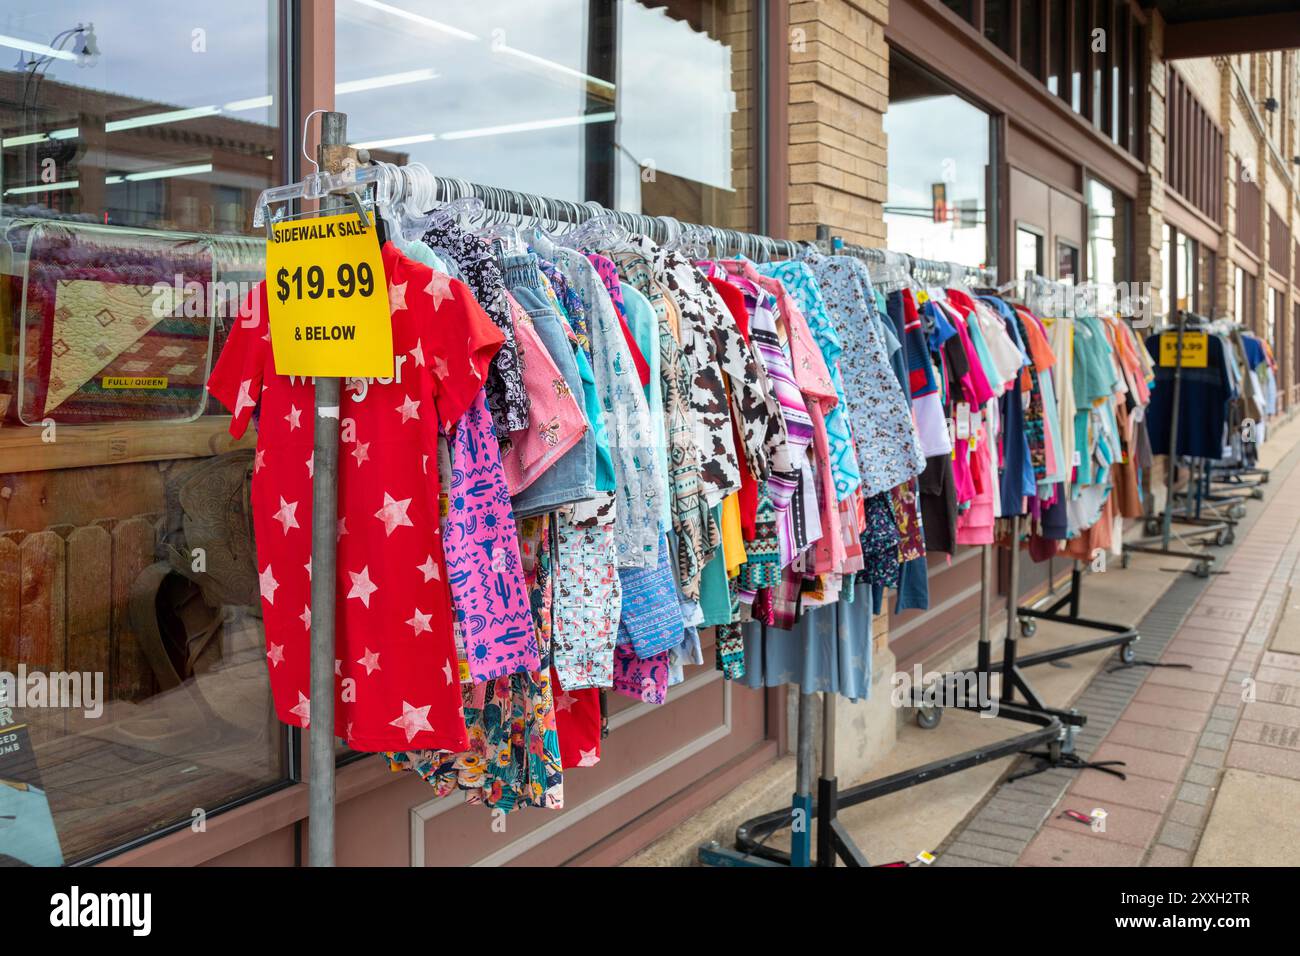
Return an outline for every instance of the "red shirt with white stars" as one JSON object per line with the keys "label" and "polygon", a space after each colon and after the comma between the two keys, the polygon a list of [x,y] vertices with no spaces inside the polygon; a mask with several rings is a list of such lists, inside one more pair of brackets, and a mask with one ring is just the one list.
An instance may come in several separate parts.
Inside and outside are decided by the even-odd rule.
{"label": "red shirt with white stars", "polygon": [[[478,393],[503,336],[464,285],[405,257],[391,242],[382,251],[392,322],[395,368],[392,379],[346,379],[341,394],[336,601],[336,734],[359,751],[468,750],[452,625],[452,606],[440,532],[437,440],[439,427],[451,431]],[[265,286],[253,292],[207,384],[211,393],[234,413],[230,433],[239,438],[258,408],[258,438],[251,492],[270,682],[280,721],[305,728],[310,722],[310,606],[314,385],[310,379],[276,375],[270,342]]]}

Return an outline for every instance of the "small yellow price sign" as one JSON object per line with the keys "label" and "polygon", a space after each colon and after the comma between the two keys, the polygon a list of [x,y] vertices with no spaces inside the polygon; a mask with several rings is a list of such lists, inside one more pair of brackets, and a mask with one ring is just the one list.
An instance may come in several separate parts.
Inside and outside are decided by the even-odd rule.
{"label": "small yellow price sign", "polygon": [[[1182,352],[1182,368],[1206,368],[1208,364],[1208,332],[1188,332],[1183,333]],[[1162,332],[1160,340],[1160,367],[1176,367],[1178,363],[1178,337],[1176,332]]]}
{"label": "small yellow price sign", "polygon": [[365,223],[353,213],[275,223],[267,244],[266,283],[273,354],[277,373],[287,375],[343,377],[390,377],[394,367],[391,318],[381,254],[371,215]]}

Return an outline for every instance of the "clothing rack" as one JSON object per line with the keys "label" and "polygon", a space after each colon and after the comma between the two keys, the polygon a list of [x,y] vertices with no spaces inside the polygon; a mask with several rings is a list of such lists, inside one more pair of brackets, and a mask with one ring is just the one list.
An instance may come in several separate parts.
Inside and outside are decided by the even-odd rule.
{"label": "clothing rack", "polygon": [[809,244],[721,227],[683,222],[667,216],[654,216],[609,209],[591,201],[580,203],[469,182],[458,178],[432,177],[432,200],[445,204],[471,198],[479,199],[487,209],[498,216],[511,216],[532,220],[558,228],[562,225],[580,225],[597,218],[607,219],[627,229],[647,236],[660,244],[673,244],[686,240],[711,245],[717,255],[734,252],[756,259],[796,258]]}
{"label": "clothing rack", "polygon": [[[1001,706],[1013,705],[1019,692],[1027,709],[1058,717],[1063,727],[1062,740],[1044,751],[1025,751],[1040,760],[1037,766],[1011,776],[1010,781],[1062,766],[1071,769],[1096,769],[1124,778],[1123,772],[1112,769],[1123,761],[1088,762],[1081,759],[1075,751],[1075,736],[1088,719],[1075,708],[1062,709],[1050,707],[1027,680],[1023,669],[1113,647],[1117,648],[1121,664],[1129,664],[1136,659],[1132,645],[1141,639],[1135,627],[1080,616],[1083,573],[1078,561],[1073,562],[1069,591],[1045,608],[1019,605],[1021,515],[1009,516],[1009,551],[1006,627],[1002,661],[989,663],[987,644],[982,644],[976,671],[954,675],[960,679],[1001,674]],[[1075,317],[1075,298],[1079,290],[1075,285],[1025,272],[1022,302],[1035,311],[1057,311],[1046,307],[1049,303],[1060,302],[1065,317]],[[1033,637],[1040,619],[1085,629],[1104,631],[1106,636],[1028,655],[1019,655],[1018,637]],[[919,711],[917,723],[926,728],[938,725],[938,716]]]}
{"label": "clothing rack", "polygon": [[[1112,647],[1117,647],[1121,663],[1128,664],[1136,658],[1133,644],[1141,639],[1137,629],[1127,625],[1083,617],[1080,612],[1084,572],[1078,560],[1072,562],[1069,590],[1045,607],[1019,605],[1018,586],[1021,551],[1019,544],[1021,518],[1016,516],[1011,519],[1009,573],[1013,586],[1008,593],[1008,630],[1002,665],[1004,700],[1018,690],[1032,706],[1049,710],[1022,673],[1023,668],[1045,663],[1050,663]],[[1073,627],[1104,632],[1108,636],[1071,644],[1051,650],[1018,657],[1017,635],[1013,623],[1018,624],[1019,636],[1030,638],[1036,633],[1038,619]],[[1075,317],[1075,298],[1079,289],[1071,284],[1026,272],[1024,300],[1029,307],[1042,312],[1045,302],[1062,302],[1067,317]],[[1073,737],[1087,719],[1073,710],[1060,714],[1067,727],[1066,754],[1073,754]],[[1066,757],[1066,762],[1078,767],[1077,757]]]}
{"label": "clothing rack", "polygon": [[[1001,672],[1002,687],[997,716],[1037,726],[1033,730],[841,791],[834,773],[837,694],[822,692],[822,767],[815,800],[812,791],[814,694],[799,693],[796,752],[796,789],[791,806],[744,822],[737,829],[734,850],[713,842],[700,848],[699,859],[708,866],[812,866],[811,821],[817,819],[816,865],[822,867],[871,865],[838,818],[838,811],[1006,756],[1024,752],[1044,759],[1043,769],[1058,766],[1107,768],[1114,761],[1087,765],[1073,754],[1073,733],[1087,719],[1075,712],[1048,708],[1026,683],[1019,668],[1069,655],[1069,648],[1016,661],[1014,630],[1018,567],[1013,558],[1004,661],[993,665],[990,630],[993,577],[993,546],[983,545],[981,557],[981,599],[976,671],[945,674],[938,679],[947,686],[972,686],[967,679],[974,678],[976,687],[990,687],[993,673]],[[992,286],[995,280],[993,271],[939,262],[844,243],[823,226],[818,229],[818,246],[834,252],[853,255],[879,267],[903,266],[914,280]],[[928,729],[938,725],[942,712],[921,705],[922,687],[913,689],[919,723]],[[791,826],[791,850],[787,852],[767,845],[767,841],[785,826]],[[1119,644],[1126,647],[1138,638],[1135,631],[1094,642],[1086,650]],[[965,701],[963,709],[980,710],[979,702]],[[1017,688],[1026,698],[1024,705],[1013,700]],[[1013,521],[1013,537],[1018,537],[1018,517]],[[838,631],[840,606],[833,607]],[[910,865],[906,860],[883,866]],[[1045,745],[1044,752],[1030,749]]]}
{"label": "clothing rack", "polygon": [[[577,203],[430,174],[424,165],[370,164],[367,150],[346,147],[346,113],[324,112],[318,169],[300,182],[263,191],[256,208],[254,226],[271,225],[270,203],[315,198],[331,211],[349,207],[364,218],[364,199],[403,216],[412,208],[423,214],[436,204],[476,198],[497,224],[504,216],[531,220],[539,226],[581,225],[599,217],[673,246],[683,242],[712,246],[715,256],[734,251],[754,259],[796,258],[809,244],[751,233],[608,209],[593,202]],[[1042,744],[1054,765],[1069,751],[1063,718],[1082,724],[1077,715],[1045,708],[1035,697],[1025,706],[1011,700],[1018,683],[1011,616],[1007,625],[1012,651],[999,666],[990,664],[989,615],[992,551],[984,546],[979,658],[981,672],[1002,667],[1004,685],[998,716],[1035,725],[1036,729],[1004,741],[980,747],[838,793],[832,768],[834,758],[835,694],[823,694],[823,764],[817,803],[811,797],[814,704],[811,694],[800,694],[797,747],[797,788],[792,808],[749,821],[737,830],[737,852],[712,845],[701,849],[701,860],[719,865],[810,864],[809,830],[796,834],[793,856],[753,843],[760,832],[765,838],[802,812],[806,824],[816,812],[820,821],[818,865],[833,866],[837,858],[850,865],[868,865],[836,819],[837,808],[860,803]],[[336,513],[338,379],[317,378],[316,471],[313,481],[313,558],[325,572],[313,576],[312,606],[329,609],[313,615],[311,631],[313,719],[310,729],[309,861],[312,866],[334,865],[333,590],[336,538],[332,520],[321,517]],[[992,285],[993,272],[834,241],[823,226],[817,238],[837,253],[855,256],[886,269],[902,269],[911,280]],[[1019,666],[1040,662],[1021,659]]]}
{"label": "clothing rack", "polygon": [[[1035,729],[840,791],[834,772],[836,745],[836,693],[822,692],[822,767],[815,800],[812,791],[812,772],[815,761],[813,735],[816,702],[814,693],[799,693],[796,757],[796,790],[790,808],[773,811],[743,822],[736,830],[734,850],[713,842],[699,848],[700,863],[715,866],[753,866],[834,867],[838,862],[855,868],[872,865],[838,818],[839,809],[854,806],[1044,744],[1050,753],[1062,754],[1063,724],[1057,715],[1015,703],[999,702],[997,717],[1035,725]],[[992,580],[992,546],[983,547],[979,652],[980,667],[987,670],[991,647],[989,630]],[[784,827],[791,827],[791,848],[788,852],[767,844]],[[812,820],[817,820],[817,856],[812,856]],[[979,701],[967,702],[963,708],[980,712]],[[894,861],[880,866],[910,866],[910,861]],[[840,608],[834,605],[838,630]]]}
{"label": "clothing rack", "polygon": [[[1195,561],[1194,573],[1201,578],[1209,577],[1215,555],[1202,551],[1198,552],[1171,547],[1173,535],[1172,526],[1175,520],[1174,491],[1175,472],[1178,459],[1178,432],[1180,421],[1184,353],[1183,346],[1189,320],[1199,323],[1207,321],[1202,317],[1187,311],[1177,313],[1175,357],[1171,402],[1169,444],[1165,480],[1166,491],[1163,511],[1159,517],[1160,529],[1159,535],[1146,537],[1135,543],[1123,544],[1123,560],[1126,567],[1130,553],[1141,553],[1171,556]],[[1211,533],[1217,535],[1231,527],[1223,522],[1200,523],[1194,521],[1198,528],[1193,537]]]}

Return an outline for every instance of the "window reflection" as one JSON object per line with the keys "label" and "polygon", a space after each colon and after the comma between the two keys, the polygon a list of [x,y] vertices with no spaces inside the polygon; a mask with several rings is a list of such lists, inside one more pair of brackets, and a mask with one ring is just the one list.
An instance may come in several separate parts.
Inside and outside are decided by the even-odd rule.
{"label": "window reflection", "polygon": [[896,52],[890,51],[890,104],[883,123],[888,140],[888,192],[884,212],[888,245],[927,258],[978,266],[988,263],[987,181],[990,158],[990,116],[955,93],[952,89]]}
{"label": "window reflection", "polygon": [[1057,246],[1057,273],[1056,278],[1068,285],[1074,285],[1078,272],[1079,250],[1076,246],[1059,240]]}
{"label": "window reflection", "polygon": [[749,47],[753,16],[744,6],[706,0],[648,5],[631,0],[587,5],[567,0],[510,0],[490,5],[462,0],[431,5],[404,0],[338,0],[336,7],[337,108],[349,112],[349,138],[381,158],[399,162],[421,161],[437,174],[574,201],[592,200],[626,210],[730,226],[751,225],[749,122],[737,104],[751,89],[747,59],[734,51]]}
{"label": "window reflection", "polygon": [[[279,136],[274,100],[276,37],[274,6],[265,0],[229,0],[197,26],[195,16],[174,4],[153,0],[128,4],[22,0],[5,18],[0,47],[0,187],[5,215],[75,216],[98,223],[209,232],[244,232],[251,224],[251,208],[258,192],[275,179]],[[50,46],[50,40],[83,24],[99,55],[80,58],[72,51],[84,38],[61,50]]]}
{"label": "window reflection", "polygon": [[1117,283],[1127,282],[1130,278],[1127,257],[1131,200],[1095,179],[1088,179],[1086,189],[1088,223],[1087,258],[1088,281],[1099,287],[1099,304],[1108,307],[1119,306]]}
{"label": "window reflection", "polygon": [[1040,276],[1044,275],[1043,250],[1043,236],[1024,227],[1016,227],[1016,280],[1021,281],[1032,276]]}
{"label": "window reflection", "polygon": [[[261,240],[247,238],[258,192],[282,180],[278,91],[278,4],[267,0],[225,0],[202,11],[162,0],[9,0],[0,17],[0,403],[0,582],[23,582],[0,600],[0,674],[82,674],[81,686],[102,687],[101,712],[8,699],[0,707],[0,804],[21,798],[33,812],[0,837],[0,862],[73,862],[100,854],[276,785],[288,777],[286,739],[271,710],[245,493],[253,453],[231,446],[223,411],[207,404],[202,382],[236,315],[231,306],[262,274]],[[57,443],[40,441],[54,427]]]}

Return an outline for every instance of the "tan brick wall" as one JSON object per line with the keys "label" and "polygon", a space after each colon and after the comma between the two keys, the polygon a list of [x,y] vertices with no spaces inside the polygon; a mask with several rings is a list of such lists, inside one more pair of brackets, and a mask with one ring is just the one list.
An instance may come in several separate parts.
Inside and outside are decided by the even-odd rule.
{"label": "tan brick wall", "polygon": [[[883,116],[888,107],[889,50],[883,34],[889,11],[885,0],[806,0],[789,4],[789,38],[790,50],[788,115],[789,237],[804,240],[815,238],[818,225],[825,225],[848,242],[877,247],[885,244],[883,207],[886,197],[887,163]],[[874,620],[873,644],[881,664],[889,660],[887,613]]]}
{"label": "tan brick wall", "polygon": [[1166,67],[1161,55],[1163,47],[1163,22],[1159,14],[1153,14],[1148,35],[1148,60],[1150,67],[1146,80],[1148,134],[1149,138],[1147,165],[1139,180],[1139,192],[1135,202],[1134,229],[1134,273],[1137,280],[1151,283],[1152,297],[1158,299],[1163,282],[1162,245],[1164,215],[1165,121]]}
{"label": "tan brick wall", "polygon": [[1181,75],[1201,104],[1212,114],[1218,107],[1222,83],[1221,70],[1212,57],[1176,61],[1173,66]]}
{"label": "tan brick wall", "polygon": [[864,245],[884,245],[883,209],[887,168],[883,118],[888,102],[888,48],[883,36],[888,11],[884,0],[809,0],[791,3],[789,15],[790,68],[789,77],[789,209],[791,238],[814,239],[818,224],[829,225],[835,234]]}
{"label": "tan brick wall", "polygon": [[[1236,205],[1238,186],[1237,159],[1246,160],[1261,189],[1261,265],[1254,295],[1256,327],[1264,331],[1270,292],[1268,265],[1270,244],[1279,240],[1269,232],[1270,208],[1289,221],[1291,230],[1285,275],[1288,281],[1282,312],[1278,315],[1274,345],[1282,362],[1281,389],[1295,385],[1293,352],[1297,344],[1291,319],[1295,303],[1294,243],[1300,229],[1296,183],[1300,170],[1290,161],[1297,151],[1296,143],[1300,60],[1296,51],[1181,61],[1175,67],[1200,89],[1210,89],[1209,69],[1217,70],[1219,77],[1214,117],[1224,131],[1225,185],[1216,276],[1215,314],[1234,314],[1236,299]],[[1270,95],[1280,102],[1276,116],[1263,109],[1262,103]]]}

